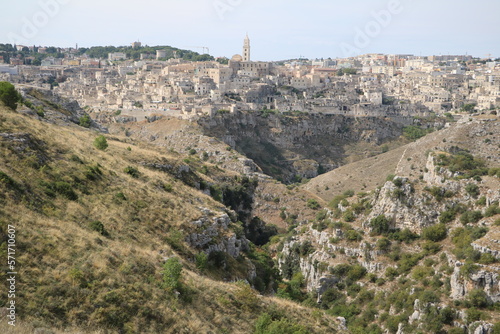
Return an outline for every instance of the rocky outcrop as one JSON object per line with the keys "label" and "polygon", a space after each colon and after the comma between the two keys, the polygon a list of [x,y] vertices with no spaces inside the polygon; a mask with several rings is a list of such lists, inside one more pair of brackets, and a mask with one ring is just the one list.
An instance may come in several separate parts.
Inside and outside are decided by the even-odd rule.
{"label": "rocky outcrop", "polygon": [[[32,88],[23,88],[19,90],[23,97],[31,102],[34,107],[42,108],[44,115],[43,120],[65,125],[69,123],[79,124],[81,117],[88,115],[84,109],[82,109],[77,101],[68,99],[56,94],[52,91]],[[106,133],[107,129],[96,122],[91,120],[89,126],[92,128]],[[26,108],[18,110],[21,112],[34,113],[31,109]]]}
{"label": "rocky outcrop", "polygon": [[248,241],[245,237],[238,236],[228,228],[231,222],[230,217],[226,214],[220,215],[222,216],[212,217],[206,215],[197,220],[190,223],[190,226],[197,232],[192,232],[187,236],[186,241],[193,247],[201,250],[208,254],[216,251],[226,253],[233,258],[237,258],[241,252],[248,249]]}
{"label": "rocky outcrop", "polygon": [[[475,243],[471,243],[471,246],[476,250],[482,253],[488,253],[490,254],[497,259],[500,260],[500,251],[498,250],[492,249],[488,247]],[[491,240],[491,242],[498,244],[500,244],[500,241],[498,240]]]}
{"label": "rocky outcrop", "polygon": [[[458,261],[454,265],[454,270],[450,278],[450,285],[451,287],[450,298],[455,299],[465,299],[468,293],[475,289],[480,289],[484,291],[488,297],[489,301],[494,303],[500,301],[500,287],[499,272],[500,268],[484,266],[480,269],[466,277],[460,272],[460,269],[463,264]],[[490,271],[492,269],[496,270],[494,272]]]}
{"label": "rocky outcrop", "polygon": [[[422,228],[431,225],[435,223],[443,206],[431,201],[431,206],[426,202],[427,198],[415,193],[413,187],[407,178],[394,177],[394,181],[387,181],[382,188],[376,192],[372,212],[367,216],[367,222],[380,215],[385,215],[392,223],[392,228],[396,228],[403,229],[407,228],[414,232],[420,232]],[[368,228],[367,223],[363,227]]]}

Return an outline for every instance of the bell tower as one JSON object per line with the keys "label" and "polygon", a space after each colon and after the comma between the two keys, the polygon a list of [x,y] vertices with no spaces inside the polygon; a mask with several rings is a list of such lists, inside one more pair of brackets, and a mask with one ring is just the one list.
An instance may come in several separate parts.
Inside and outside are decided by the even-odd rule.
{"label": "bell tower", "polygon": [[247,34],[244,40],[243,50],[242,57],[244,62],[246,62],[250,61],[250,40]]}

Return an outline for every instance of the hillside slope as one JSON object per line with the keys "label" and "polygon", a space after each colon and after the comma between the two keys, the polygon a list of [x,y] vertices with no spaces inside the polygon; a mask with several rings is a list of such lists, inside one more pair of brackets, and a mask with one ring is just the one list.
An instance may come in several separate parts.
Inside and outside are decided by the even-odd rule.
{"label": "hillside slope", "polygon": [[310,191],[327,201],[347,190],[352,190],[356,192],[369,191],[383,185],[388,175],[392,174],[404,177],[411,177],[422,173],[427,161],[427,154],[432,150],[438,150],[445,147],[454,146],[469,150],[479,157],[483,158],[492,163],[500,162],[497,145],[495,139],[498,132],[498,126],[495,117],[483,116],[470,118],[466,116],[463,122],[454,123],[448,128],[431,133],[418,140],[385,153],[346,165],[312,179],[300,188]]}
{"label": "hillside slope", "polygon": [[[45,122],[42,118],[16,113],[0,105],[0,209],[2,264],[1,279],[5,281],[7,269],[5,263],[8,225],[15,227],[17,284],[16,288],[17,324],[15,328],[2,321],[0,329],[3,333],[29,333],[47,328],[45,332],[170,333],[252,333],[259,319],[261,327],[279,326],[296,330],[301,333],[323,333],[339,330],[339,323],[333,317],[285,300],[261,295],[241,280],[248,280],[265,292],[275,281],[267,255],[250,244],[242,233],[237,213],[220,202],[229,192],[243,196],[245,189],[251,189],[253,181],[192,156],[171,152],[160,152],[157,148],[123,137],[106,136],[108,148],[98,149],[94,144],[100,133],[71,124],[62,126]],[[180,278],[170,273],[176,268],[172,259],[180,259],[182,270]],[[6,291],[2,289],[0,299],[3,315],[8,301]]]}

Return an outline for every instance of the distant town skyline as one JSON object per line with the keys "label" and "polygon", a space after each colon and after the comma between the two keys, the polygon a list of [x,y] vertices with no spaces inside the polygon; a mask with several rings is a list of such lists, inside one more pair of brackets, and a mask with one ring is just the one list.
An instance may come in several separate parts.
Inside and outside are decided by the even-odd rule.
{"label": "distant town skyline", "polygon": [[269,1],[257,0],[218,0],[164,1],[144,0],[139,3],[113,0],[104,1],[52,0],[26,0],[22,2],[8,2],[0,14],[0,43],[13,43],[26,45],[72,47],[77,44],[81,47],[130,45],[133,41],[140,41],[144,45],[167,45],[203,53],[208,47],[211,55],[229,57],[241,52],[241,42],[248,32],[252,45],[252,59],[265,61],[298,58],[340,58],[369,53],[429,55],[468,54],[477,57],[500,57],[500,38],[496,27],[500,26],[500,2],[493,0],[478,0],[473,3],[463,0],[450,1],[410,0],[363,0],[341,3],[322,0],[292,3],[282,0]]}

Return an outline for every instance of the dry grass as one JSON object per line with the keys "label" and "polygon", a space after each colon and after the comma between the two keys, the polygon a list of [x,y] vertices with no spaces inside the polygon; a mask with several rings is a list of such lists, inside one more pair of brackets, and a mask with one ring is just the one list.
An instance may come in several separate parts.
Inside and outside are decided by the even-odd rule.
{"label": "dry grass", "polygon": [[[384,184],[387,175],[392,174],[404,177],[418,178],[423,173],[427,160],[427,155],[429,151],[445,150],[453,145],[471,151],[473,155],[486,160],[493,164],[499,164],[498,148],[500,144],[500,139],[495,134],[499,132],[500,123],[497,118],[488,121],[477,120],[463,124],[455,124],[449,128],[434,132],[414,142],[379,155],[351,163],[319,176],[313,179],[302,187],[327,201],[349,189],[358,192],[368,192]],[[486,146],[485,141],[490,141]]]}

